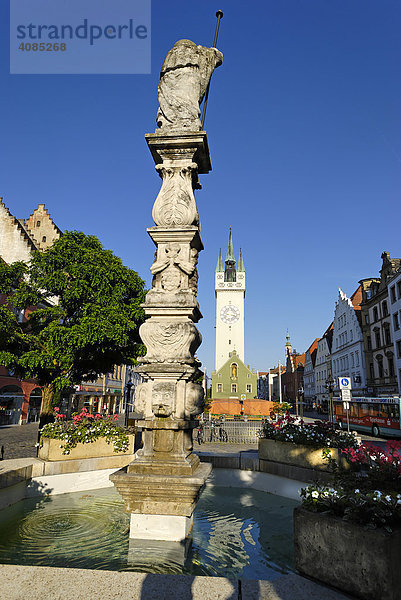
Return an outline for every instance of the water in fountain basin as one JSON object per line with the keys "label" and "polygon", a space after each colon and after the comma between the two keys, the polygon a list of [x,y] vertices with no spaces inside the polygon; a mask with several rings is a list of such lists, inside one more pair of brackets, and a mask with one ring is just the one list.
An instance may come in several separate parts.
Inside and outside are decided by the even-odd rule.
{"label": "water in fountain basin", "polygon": [[165,573],[178,573],[259,579],[270,579],[293,570],[292,512],[297,502],[259,491],[230,488],[208,487],[202,494],[194,515],[193,541],[186,553],[183,545],[129,540],[129,515],[124,513],[122,499],[113,488],[24,500],[0,512],[0,563],[116,570],[128,570]]}

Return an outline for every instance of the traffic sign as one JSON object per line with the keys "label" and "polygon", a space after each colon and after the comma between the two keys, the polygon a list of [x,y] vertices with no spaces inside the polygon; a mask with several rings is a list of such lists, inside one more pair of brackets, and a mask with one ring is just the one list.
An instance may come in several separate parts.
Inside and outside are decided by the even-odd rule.
{"label": "traffic sign", "polygon": [[350,377],[345,377],[345,376],[343,377],[339,377],[339,386],[341,390],[347,389],[348,390],[352,389],[351,388],[351,381]]}
{"label": "traffic sign", "polygon": [[343,407],[345,410],[349,410],[350,406],[349,402],[343,402]]}
{"label": "traffic sign", "polygon": [[246,400],[246,394],[241,394],[241,400]]}
{"label": "traffic sign", "polygon": [[343,402],[349,402],[351,399],[351,391],[348,389],[342,389],[341,392]]}

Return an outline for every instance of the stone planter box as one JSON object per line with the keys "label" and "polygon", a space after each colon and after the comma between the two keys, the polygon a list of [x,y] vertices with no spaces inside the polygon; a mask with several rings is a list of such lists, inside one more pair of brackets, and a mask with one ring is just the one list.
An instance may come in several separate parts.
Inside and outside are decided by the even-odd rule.
{"label": "stone planter box", "polygon": [[[328,461],[323,459],[322,454],[322,448],[317,448],[309,446],[296,444],[268,439],[260,439],[258,448],[259,456],[259,467],[260,471],[278,475],[307,482],[311,482],[319,479],[324,482],[329,481],[330,475],[328,471]],[[332,457],[346,466],[346,461],[342,458],[339,450],[335,448],[331,448]]]}
{"label": "stone planter box", "polygon": [[399,600],[401,592],[401,570],[399,564],[401,553],[401,529],[389,533],[380,529],[368,529],[333,516],[310,512],[298,506],[294,511],[294,554],[296,567],[300,573],[333,586],[364,600]]}
{"label": "stone planter box", "polygon": [[63,445],[63,440],[48,438],[43,438],[43,445],[39,450],[38,457],[45,461],[66,461],[78,459],[85,459],[134,455],[134,436],[129,434],[129,443],[128,450],[124,452],[114,452],[113,444],[108,444],[104,438],[100,438],[94,442],[85,444],[79,443],[72,449],[68,455],[62,454],[63,450],[59,445]]}

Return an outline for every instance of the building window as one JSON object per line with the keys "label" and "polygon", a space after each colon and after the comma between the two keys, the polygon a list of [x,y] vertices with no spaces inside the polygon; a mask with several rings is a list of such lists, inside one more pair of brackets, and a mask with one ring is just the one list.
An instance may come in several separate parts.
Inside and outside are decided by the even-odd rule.
{"label": "building window", "polygon": [[396,292],[395,285],[393,285],[390,289],[390,295],[391,301],[392,303],[396,302]]}
{"label": "building window", "polygon": [[396,342],[397,354],[397,358],[400,359],[401,359],[401,340],[399,340]]}
{"label": "building window", "polygon": [[248,393],[252,393],[252,386],[251,384],[247,384],[246,387],[246,392]]}
{"label": "building window", "polygon": [[393,315],[393,323],[395,331],[400,329],[399,317],[398,312],[394,314]]}
{"label": "building window", "polygon": [[374,367],[373,363],[370,363],[369,368],[370,366],[370,378],[373,379],[374,379]]}
{"label": "building window", "polygon": [[221,373],[220,374],[219,372],[218,377],[221,378]]}
{"label": "building window", "polygon": [[394,361],[393,357],[389,357],[388,360],[389,375],[390,377],[394,377]]}
{"label": "building window", "polygon": [[373,310],[373,322],[377,321],[378,319],[378,311],[377,307],[374,307]]}
{"label": "building window", "polygon": [[41,223],[39,219],[36,224],[37,227],[40,227]]}
{"label": "building window", "polygon": [[217,393],[222,393],[223,391],[223,384],[219,383],[217,385]]}
{"label": "building window", "polygon": [[369,324],[369,316],[367,313],[365,316],[365,323],[368,324]]}
{"label": "building window", "polygon": [[401,281],[397,282],[397,291],[398,299],[401,299]]}
{"label": "building window", "polygon": [[382,304],[382,316],[384,317],[388,315],[388,310],[387,303],[385,300]]}
{"label": "building window", "polygon": [[356,351],[355,356],[355,362],[357,368],[359,365],[359,353],[360,352]]}
{"label": "building window", "polygon": [[232,385],[231,383],[231,392],[236,393],[237,391],[237,384],[233,383]]}
{"label": "building window", "polygon": [[378,355],[377,358],[378,368],[379,378],[383,378],[384,376],[383,361],[383,357],[380,355]]}
{"label": "building window", "polygon": [[390,326],[389,328],[388,323],[384,328],[384,333],[385,341],[386,345],[390,345],[392,343],[390,331]]}
{"label": "building window", "polygon": [[380,334],[379,330],[376,330],[375,332],[376,348],[380,348],[381,344],[381,341]]}
{"label": "building window", "polygon": [[42,242],[46,242],[46,238],[47,240],[46,236],[43,236],[42,238]]}
{"label": "building window", "polygon": [[372,349],[372,345],[371,338],[370,336],[367,336],[367,346],[368,350],[371,350]]}

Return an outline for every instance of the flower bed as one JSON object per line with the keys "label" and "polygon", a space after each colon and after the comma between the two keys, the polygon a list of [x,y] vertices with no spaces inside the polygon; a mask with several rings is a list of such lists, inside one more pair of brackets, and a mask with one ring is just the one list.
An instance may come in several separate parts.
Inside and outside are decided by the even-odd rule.
{"label": "flower bed", "polygon": [[358,448],[359,442],[354,434],[335,429],[333,425],[326,421],[317,420],[312,423],[307,423],[302,420],[298,420],[288,414],[283,417],[279,417],[275,423],[271,423],[266,420],[263,424],[261,438],[270,439],[283,442],[290,442],[294,444],[301,444],[305,446],[312,446],[318,448]]}
{"label": "flower bed", "polygon": [[[45,453],[42,449],[46,440],[57,440],[59,450],[61,455],[71,455],[71,453],[78,445],[83,446],[97,442],[99,447],[106,444],[105,448],[115,454],[122,454],[132,452],[129,436],[127,430],[117,425],[118,415],[103,417],[99,414],[93,415],[89,414],[84,407],[80,414],[75,414],[72,421],[66,421],[65,416],[60,413],[58,408],[54,408],[56,422],[45,425],[41,432],[41,437],[39,447],[39,457]],[[56,447],[55,443],[50,444],[46,441],[46,448]],[[85,451],[85,457],[89,457],[90,451]],[[99,455],[96,450],[95,456]],[[74,452],[74,458],[77,453],[78,452]]]}
{"label": "flower bed", "polygon": [[332,482],[330,486],[312,485],[301,491],[302,506],[294,511],[294,538],[296,567],[300,572],[368,600],[398,600],[401,587],[401,571],[398,564],[401,553],[401,458],[399,442],[387,443],[387,449],[372,447],[348,448],[341,452],[349,467],[346,471],[337,460],[329,458]]}
{"label": "flower bed", "polygon": [[329,458],[329,465],[333,478],[332,486],[311,486],[302,490],[301,495],[303,506],[307,509],[314,512],[326,512],[354,522],[372,527],[382,527],[390,531],[394,527],[401,527],[401,468],[400,443],[393,442],[388,445],[388,451],[377,447],[366,447],[362,446],[357,450],[352,448],[343,450],[342,455],[346,460],[350,467],[348,471],[342,468],[338,461]]}
{"label": "flower bed", "polygon": [[309,479],[305,479],[295,472],[293,477],[283,471],[271,470],[271,463],[275,463],[278,465],[288,465],[303,469],[322,471],[329,471],[329,465],[326,457],[328,452],[335,460],[341,460],[338,449],[334,448],[313,447],[306,445],[277,441],[269,439],[259,439],[258,450],[261,471],[270,472],[296,479],[298,478],[302,481],[312,481],[316,478]]}

